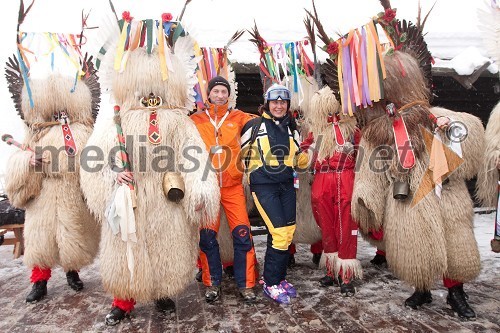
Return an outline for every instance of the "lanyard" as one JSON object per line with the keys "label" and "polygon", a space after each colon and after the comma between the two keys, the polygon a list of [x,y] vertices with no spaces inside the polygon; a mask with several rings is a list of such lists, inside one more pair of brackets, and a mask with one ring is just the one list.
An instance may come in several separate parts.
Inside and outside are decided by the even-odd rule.
{"label": "lanyard", "polygon": [[208,111],[209,110],[205,110],[205,112],[207,115],[211,123],[214,127],[216,132],[217,133],[219,129],[222,125],[225,120],[229,114],[229,110],[227,111],[226,112],[224,116],[222,117],[221,121],[217,124],[211,117]]}

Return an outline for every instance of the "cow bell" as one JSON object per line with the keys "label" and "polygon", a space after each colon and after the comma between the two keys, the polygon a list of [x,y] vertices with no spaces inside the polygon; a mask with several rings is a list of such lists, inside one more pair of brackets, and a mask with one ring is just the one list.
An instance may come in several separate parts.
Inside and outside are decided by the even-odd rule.
{"label": "cow bell", "polygon": [[393,186],[393,198],[397,200],[404,200],[408,198],[409,192],[409,183],[404,181],[394,181]]}
{"label": "cow bell", "polygon": [[166,172],[163,177],[163,184],[162,182],[163,190],[165,195],[170,201],[178,203],[182,199],[184,198],[184,193],[185,189],[184,182],[182,178],[180,173],[176,172]]}

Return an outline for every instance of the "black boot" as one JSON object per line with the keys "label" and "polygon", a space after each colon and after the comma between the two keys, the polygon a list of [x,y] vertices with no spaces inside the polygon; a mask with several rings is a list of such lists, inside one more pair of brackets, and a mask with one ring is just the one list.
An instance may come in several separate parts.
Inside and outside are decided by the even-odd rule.
{"label": "black boot", "polygon": [[221,287],[219,286],[208,286],[206,289],[205,295],[205,299],[207,303],[212,303],[219,299],[221,292]]}
{"label": "black boot", "polygon": [[385,256],[384,255],[376,254],[375,257],[369,262],[376,266],[380,267],[385,266],[387,266],[387,261]]}
{"label": "black boot", "polygon": [[405,300],[405,306],[409,307],[416,310],[417,309],[424,304],[433,302],[432,301],[432,295],[430,291],[420,291],[416,290],[409,298]]}
{"label": "black boot", "polygon": [[66,274],[68,284],[73,290],[78,291],[82,290],[84,286],[83,282],[80,280],[79,275],[77,271],[68,271]]}
{"label": "black boot", "polygon": [[459,285],[449,288],[449,292],[447,298],[447,304],[449,304],[454,312],[456,312],[460,318],[463,318],[467,320],[471,320],[476,318],[476,314],[467,302],[464,290],[463,289],[463,285]]}
{"label": "black boot", "polygon": [[319,280],[321,286],[323,287],[327,287],[335,285],[338,285],[338,281],[332,277],[328,275],[325,275],[324,277]]}
{"label": "black boot", "polygon": [[34,283],[31,291],[26,298],[26,302],[28,303],[32,303],[37,302],[43,298],[47,293],[47,281],[43,280],[41,280]]}
{"label": "black boot", "polygon": [[292,268],[296,266],[296,264],[295,259],[293,254],[290,254],[289,257],[287,265],[288,268]]}
{"label": "black boot", "polygon": [[125,318],[129,316],[127,312],[123,310],[118,307],[113,307],[110,312],[106,315],[105,320],[105,324],[109,326],[113,326],[118,324],[119,323]]}
{"label": "black boot", "polygon": [[175,312],[176,309],[175,302],[171,299],[167,297],[166,297],[156,300],[155,301],[155,305],[158,311],[166,313],[171,313]]}
{"label": "black boot", "polygon": [[230,265],[223,269],[224,272],[229,279],[233,279],[234,277],[234,266]]}
{"label": "black boot", "polygon": [[202,270],[201,267],[197,273],[196,272],[195,280],[198,282],[202,282]]}
{"label": "black boot", "polygon": [[319,266],[320,261],[321,259],[322,253],[314,253],[312,258],[312,262],[317,266]]}
{"label": "black boot", "polygon": [[351,279],[349,282],[344,282],[342,278],[339,275],[338,279],[340,286],[340,291],[342,296],[347,297],[351,297],[355,295],[355,288],[353,283]]}

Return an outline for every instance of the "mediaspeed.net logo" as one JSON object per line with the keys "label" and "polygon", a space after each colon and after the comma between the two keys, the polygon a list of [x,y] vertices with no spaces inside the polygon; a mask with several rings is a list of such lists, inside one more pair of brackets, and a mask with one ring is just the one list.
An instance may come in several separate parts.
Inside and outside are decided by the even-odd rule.
{"label": "mediaspeed.net logo", "polygon": [[435,195],[436,191],[436,186],[441,186],[446,183],[448,179],[465,161],[457,152],[461,151],[461,143],[467,139],[468,135],[467,127],[462,123],[458,121],[452,121],[445,131],[436,134],[421,126],[420,129],[425,146],[426,152],[429,157],[429,162],[426,170],[412,198],[411,207],[415,206],[429,194]]}

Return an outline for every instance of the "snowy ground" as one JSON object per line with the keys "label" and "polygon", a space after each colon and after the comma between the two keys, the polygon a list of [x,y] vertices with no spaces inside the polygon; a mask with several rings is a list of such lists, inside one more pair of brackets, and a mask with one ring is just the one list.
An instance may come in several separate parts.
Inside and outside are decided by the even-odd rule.
{"label": "snowy ground", "polygon": [[[184,293],[176,297],[177,313],[165,317],[157,313],[152,304],[138,304],[131,317],[116,327],[108,328],[103,323],[104,316],[109,311],[112,298],[103,291],[100,281],[97,262],[79,273],[87,288],[77,294],[66,285],[64,273],[59,268],[54,270],[49,284],[48,295],[42,302],[29,306],[23,301],[30,289],[29,273],[22,263],[22,259],[12,260],[12,246],[0,246],[0,332],[500,332],[500,255],[491,252],[489,243],[493,230],[493,214],[476,215],[475,231],[481,254],[483,268],[479,277],[465,287],[478,318],[475,322],[461,322],[446,304],[447,291],[439,281],[433,291],[434,302],[418,311],[407,309],[401,305],[413,290],[399,281],[387,270],[374,268],[369,262],[376,251],[361,239],[358,246],[358,256],[363,263],[365,278],[357,284],[357,294],[352,298],[342,298],[337,287],[320,288],[317,281],[324,273],[312,264],[308,246],[299,244],[296,256],[297,266],[289,271],[289,280],[295,284],[300,294],[291,306],[280,306],[263,297],[260,291],[256,305],[245,305],[239,302],[234,282],[226,278],[223,283],[223,298],[215,305],[207,305],[203,299],[203,287],[194,281]],[[265,245],[265,236],[256,236],[255,241],[259,261],[262,262]]]}

